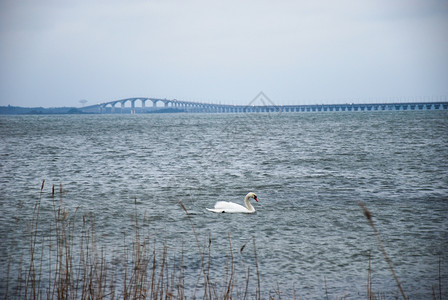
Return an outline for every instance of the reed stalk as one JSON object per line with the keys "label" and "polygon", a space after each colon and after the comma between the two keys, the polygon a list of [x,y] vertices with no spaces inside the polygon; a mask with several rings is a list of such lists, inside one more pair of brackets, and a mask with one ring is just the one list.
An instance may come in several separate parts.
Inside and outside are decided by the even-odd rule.
{"label": "reed stalk", "polygon": [[438,267],[438,275],[439,291],[439,299],[442,300],[442,289],[441,268],[441,258],[439,254]]}
{"label": "reed stalk", "polygon": [[375,225],[374,226],[372,215],[370,211],[367,208],[364,203],[360,202],[359,201],[359,205],[362,209],[365,216],[369,222],[370,227],[372,228],[375,235],[379,244],[384,257],[389,266],[397,285],[404,300],[408,299],[405,294],[401,284],[398,278],[394,269],[391,261],[388,255],[381,239]]}
{"label": "reed stalk", "polygon": [[185,212],[188,219],[194,235],[198,249],[200,255],[201,265],[201,271],[203,275],[204,279],[204,295],[208,295],[208,290],[209,284],[208,277],[205,270],[204,263],[204,256],[203,251],[201,246],[193,223],[187,209],[184,204],[180,200],[179,203],[182,208]]}
{"label": "reed stalk", "polygon": [[[227,263],[222,266],[222,272],[215,276],[216,267],[213,263],[211,250],[213,245],[211,233],[202,245],[189,212],[183,203],[179,203],[186,214],[196,243],[200,264],[185,270],[184,241],[180,251],[172,255],[165,240],[160,250],[155,237],[151,237],[149,227],[149,219],[140,215],[136,198],[134,198],[133,227],[132,236],[123,238],[123,250],[110,261],[108,254],[108,249],[98,232],[94,213],[78,214],[78,208],[69,212],[64,206],[62,185],[52,185],[48,194],[45,193],[45,181],[43,180],[38,198],[33,205],[26,240],[29,244],[28,250],[18,263],[12,264],[12,254],[7,266],[5,299],[151,299],[227,299],[278,299],[287,298],[278,283],[268,294],[262,296],[261,274],[255,238],[251,237],[253,245],[253,262],[246,266],[243,261],[243,271],[236,263],[231,234],[228,233]],[[373,223],[371,214],[364,205],[360,205],[373,230],[404,299],[406,298],[378,233]],[[372,278],[371,257],[369,253],[369,263],[367,283],[367,299],[377,299],[372,291]],[[442,299],[441,257],[439,259],[438,290],[433,287],[433,297]],[[328,291],[326,278],[324,276],[325,298],[330,298]],[[44,222],[50,222],[47,233],[40,228]],[[240,257],[250,239],[240,247]],[[46,202],[44,195],[49,195],[50,202]],[[292,295],[296,299],[296,288]],[[202,293],[199,298],[195,293]],[[43,206],[48,205],[50,210]]]}
{"label": "reed stalk", "polygon": [[368,276],[366,288],[367,288],[367,296],[369,300],[374,300],[375,298],[372,292],[372,277],[371,260],[371,254],[369,250],[369,255],[368,272]]}
{"label": "reed stalk", "polygon": [[256,270],[257,278],[257,286],[256,295],[256,299],[261,299],[261,287],[260,274],[258,265],[258,261],[256,247],[255,239],[253,239],[254,254]]}

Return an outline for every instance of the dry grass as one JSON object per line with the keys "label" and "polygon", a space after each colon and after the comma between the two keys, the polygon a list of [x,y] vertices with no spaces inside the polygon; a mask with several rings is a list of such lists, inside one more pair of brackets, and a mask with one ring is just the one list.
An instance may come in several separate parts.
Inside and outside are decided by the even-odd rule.
{"label": "dry grass", "polygon": [[[261,299],[259,271],[254,249],[258,289],[250,296],[250,265],[247,271],[246,278],[242,280],[236,273],[230,234],[229,235],[229,258],[222,278],[212,278],[211,272],[212,264],[210,251],[211,237],[209,237],[209,247],[202,247],[186,207],[180,203],[190,221],[192,231],[195,238],[200,259],[200,272],[193,288],[186,286],[183,249],[178,258],[169,256],[166,244],[161,248],[150,242],[149,227],[149,219],[139,216],[135,199],[134,232],[132,237],[124,237],[122,250],[119,256],[111,257],[99,238],[94,217],[89,214],[79,215],[77,210],[70,212],[64,208],[62,197],[63,193],[62,184],[58,190],[53,184],[51,191],[52,206],[51,211],[52,218],[49,233],[40,229],[41,222],[42,197],[46,181],[42,181],[40,195],[35,204],[30,224],[29,249],[23,257],[24,262],[16,272],[11,272],[8,265],[5,299],[197,299]],[[240,287],[239,282],[244,282],[246,286]]]}
{"label": "dry grass", "polygon": [[[371,213],[367,208],[364,203],[359,202],[359,206],[362,208],[363,212],[369,223],[369,224],[373,230],[382,251],[384,257],[389,266],[397,285],[403,298],[404,299],[408,299],[406,296],[402,286],[398,278],[394,269],[391,261],[387,253],[382,241],[376,228],[373,222],[372,214]],[[369,270],[370,268],[370,258],[369,260]],[[371,289],[368,294],[371,295]]]}
{"label": "dry grass", "polygon": [[[208,245],[201,245],[193,223],[187,209],[183,203],[179,202],[189,221],[192,233],[195,239],[200,260],[195,278],[185,274],[184,255],[183,245],[180,253],[170,254],[166,243],[161,247],[157,247],[155,241],[151,242],[148,218],[139,216],[136,198],[134,216],[135,220],[133,236],[123,238],[123,245],[119,253],[112,256],[99,237],[93,214],[78,215],[78,208],[71,212],[64,208],[62,184],[58,189],[53,185],[51,189],[51,222],[49,231],[43,231],[40,227],[42,220],[42,208],[48,213],[48,208],[42,206],[42,198],[46,181],[42,181],[40,194],[34,206],[29,233],[29,248],[19,264],[9,262],[6,272],[5,299],[197,299],[280,299],[290,297],[296,299],[296,289],[285,295],[278,284],[266,294],[262,290],[256,243],[253,238],[253,260],[245,272],[237,272],[230,232],[228,236],[229,249],[227,262],[222,272],[213,276],[211,270],[216,269],[212,267],[211,248],[212,238],[208,236]],[[359,203],[374,232],[384,256],[391,270],[403,298],[407,299],[373,221],[372,215],[365,205]],[[366,292],[367,299],[384,299],[385,295],[372,292],[372,277],[371,258],[369,253]],[[439,258],[439,286],[433,288],[432,299],[442,299],[441,263]],[[329,299],[326,278],[324,276],[324,298]],[[249,241],[240,248],[241,254]]]}
{"label": "dry grass", "polygon": [[[384,257],[392,273],[398,288],[403,299],[409,299],[406,295],[402,285],[400,282],[398,277],[392,264],[392,262],[381,239],[380,235],[373,221],[373,217],[372,213],[368,210],[365,204],[361,202],[357,203],[361,208],[372,229],[377,240]],[[375,294],[372,288],[372,281],[371,256],[369,252],[368,278],[367,281],[367,297],[369,300],[386,298],[379,293]],[[432,295],[434,300],[438,299],[442,299],[442,291],[441,268],[441,260],[439,255],[438,270],[438,286],[436,292],[436,287],[433,286],[433,293]]]}

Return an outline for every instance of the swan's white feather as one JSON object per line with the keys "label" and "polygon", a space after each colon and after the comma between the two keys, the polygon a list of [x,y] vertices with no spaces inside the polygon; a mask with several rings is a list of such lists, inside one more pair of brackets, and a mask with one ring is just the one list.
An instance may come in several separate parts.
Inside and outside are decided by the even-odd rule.
{"label": "swan's white feather", "polygon": [[241,205],[235,203],[223,201],[218,201],[215,205],[214,209],[207,209],[210,211],[220,213],[224,212],[229,213],[250,213],[250,211],[245,207]]}
{"label": "swan's white feather", "polygon": [[235,203],[224,201],[219,201],[216,203],[214,208],[212,209],[207,208],[207,210],[216,213],[254,213],[255,211],[254,207],[250,204],[249,199],[257,196],[253,193],[248,193],[250,194],[246,195],[245,201],[246,207],[243,206]]}

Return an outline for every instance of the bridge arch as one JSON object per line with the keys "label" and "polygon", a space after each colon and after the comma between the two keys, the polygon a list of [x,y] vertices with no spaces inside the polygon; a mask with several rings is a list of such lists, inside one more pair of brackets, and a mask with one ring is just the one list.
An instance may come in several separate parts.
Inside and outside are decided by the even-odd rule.
{"label": "bridge arch", "polygon": [[267,105],[243,106],[245,105],[225,105],[208,103],[185,101],[174,99],[142,97],[135,97],[99,103],[95,105],[86,106],[80,109],[87,112],[105,113],[117,113],[117,110],[121,108],[121,112],[142,113],[157,109],[166,108],[174,108],[189,112],[220,113],[250,113],[259,112],[272,113],[276,112],[280,113],[299,112],[341,112],[345,111],[352,112],[383,111],[435,110],[448,110],[448,101],[428,102],[409,102],[375,103],[366,103],[356,104],[352,103],[338,104],[306,105],[287,105],[283,106]]}

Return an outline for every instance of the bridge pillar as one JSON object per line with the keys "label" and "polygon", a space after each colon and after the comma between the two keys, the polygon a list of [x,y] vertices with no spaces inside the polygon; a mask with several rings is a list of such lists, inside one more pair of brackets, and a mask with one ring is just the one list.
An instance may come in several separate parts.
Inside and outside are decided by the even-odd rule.
{"label": "bridge pillar", "polygon": [[131,100],[131,114],[135,114],[136,113],[135,110],[135,100]]}
{"label": "bridge pillar", "polygon": [[145,111],[146,107],[145,102],[146,104],[146,99],[141,99],[142,103],[142,110]]}

